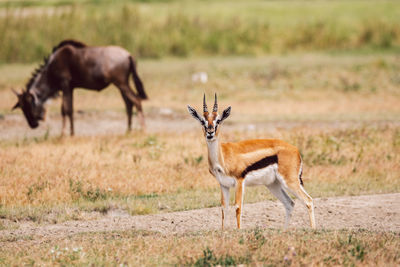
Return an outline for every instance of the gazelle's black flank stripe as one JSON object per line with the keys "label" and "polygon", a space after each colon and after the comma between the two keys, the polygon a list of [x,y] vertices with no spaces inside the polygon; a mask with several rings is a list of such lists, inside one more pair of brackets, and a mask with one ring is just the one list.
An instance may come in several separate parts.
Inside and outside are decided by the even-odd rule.
{"label": "gazelle's black flank stripe", "polygon": [[272,155],[274,156],[269,156],[262,159],[256,162],[249,166],[242,172],[241,177],[243,177],[244,178],[249,172],[264,168],[268,166],[273,164],[278,163],[278,159],[277,155]]}

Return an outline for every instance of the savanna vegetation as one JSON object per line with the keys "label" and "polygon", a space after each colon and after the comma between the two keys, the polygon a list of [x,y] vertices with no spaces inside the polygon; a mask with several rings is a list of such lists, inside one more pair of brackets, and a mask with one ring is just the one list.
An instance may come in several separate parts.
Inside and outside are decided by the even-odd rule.
{"label": "savanna vegetation", "polygon": [[[29,62],[36,61],[47,55],[53,46],[61,40],[67,38],[76,38],[89,44],[104,45],[114,44],[123,46],[141,58],[159,58],[169,56],[185,57],[190,56],[237,55],[263,55],[271,53],[285,53],[299,51],[397,51],[400,47],[400,4],[396,1],[278,1],[254,1],[162,1],[158,2],[136,1],[9,1],[1,2],[3,7],[0,14],[0,34],[2,38],[0,45],[0,62]],[[41,2],[56,6],[46,9]]]}
{"label": "savanna vegetation", "polygon": [[[0,231],[16,228],[20,222],[39,224],[59,223],[68,220],[85,220],[92,211],[100,214],[121,208],[132,215],[157,213],[217,206],[220,200],[219,189],[215,180],[208,172],[206,149],[200,128],[187,114],[186,103],[200,108],[203,92],[211,99],[214,92],[218,92],[220,107],[232,106],[232,115],[221,130],[222,141],[236,141],[248,138],[281,138],[299,147],[304,161],[304,179],[306,190],[314,197],[343,196],[400,192],[400,186],[400,104],[400,64],[397,53],[400,45],[400,4],[396,1],[96,1],[49,1],[0,1],[0,63],[0,227]],[[304,265],[399,265],[400,238],[397,232],[378,233],[366,230],[291,230],[287,232],[259,228],[242,231],[204,232],[165,236],[154,232],[131,231],[79,234],[63,239],[48,240],[39,246],[32,246],[36,241],[28,235],[24,240],[0,239],[0,265],[91,265],[235,265],[239,264]],[[42,57],[49,54],[53,46],[64,38],[75,38],[91,44],[116,44],[124,47],[138,57],[138,70],[150,98],[144,105],[148,128],[146,132],[138,131],[86,136],[78,124],[75,138],[60,138],[60,100],[56,99],[47,106],[51,123],[44,123],[39,130],[29,130],[19,111],[10,110],[16,99],[9,88],[22,88]],[[125,126],[124,104],[117,89],[111,88],[99,94],[78,89],[74,96],[78,122],[94,119],[93,128],[100,127],[102,119],[109,117]],[[248,188],[244,203],[274,199],[265,188]],[[192,81],[192,74],[200,71],[208,72],[208,83]]]}

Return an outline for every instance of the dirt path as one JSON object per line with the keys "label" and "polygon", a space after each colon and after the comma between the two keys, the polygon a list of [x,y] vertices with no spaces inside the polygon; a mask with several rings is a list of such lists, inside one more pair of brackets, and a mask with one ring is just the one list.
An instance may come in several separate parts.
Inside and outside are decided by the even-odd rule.
{"label": "dirt path", "polygon": [[[129,229],[155,231],[164,234],[179,234],[199,231],[220,229],[221,220],[220,207],[151,215],[131,216],[121,211],[111,211],[101,219],[89,221],[71,221],[59,224],[36,226],[31,223],[21,223],[19,229],[0,231],[0,244],[10,240],[27,239],[34,240],[60,238],[70,235],[87,232],[114,231],[131,230]],[[389,194],[315,199],[316,219],[318,228],[331,229],[357,229],[361,228],[378,231],[393,231],[400,232],[400,193]],[[246,204],[244,208],[243,228],[266,227],[279,228],[283,226],[284,211],[281,203],[270,201]],[[309,228],[308,216],[305,208],[297,200],[290,227],[297,228]],[[228,222],[228,228],[235,228],[235,220],[234,211],[231,206],[229,213]]]}
{"label": "dirt path", "polygon": [[[75,115],[75,132],[76,136],[93,136],[116,135],[123,135],[126,130],[126,115],[122,112],[107,111],[99,112],[94,111],[92,112],[77,111]],[[51,114],[37,129],[30,129],[25,119],[21,113],[0,116],[0,140],[29,138],[36,137],[42,137],[47,134],[50,136],[60,136],[61,130],[61,116],[57,114]],[[299,127],[307,127],[321,129],[339,129],[356,128],[365,126],[367,122],[357,121],[277,121],[255,122],[246,123],[242,122],[234,122],[230,121],[223,126],[228,130],[253,131],[257,129],[272,131],[278,129],[289,129]],[[199,130],[198,125],[194,123],[190,116],[186,113],[182,114],[166,108],[164,109],[154,109],[146,113],[146,133],[164,133],[180,131],[180,132],[191,131],[195,132]],[[400,125],[400,121],[368,121],[368,125]],[[138,127],[137,117],[133,117],[132,127]]]}

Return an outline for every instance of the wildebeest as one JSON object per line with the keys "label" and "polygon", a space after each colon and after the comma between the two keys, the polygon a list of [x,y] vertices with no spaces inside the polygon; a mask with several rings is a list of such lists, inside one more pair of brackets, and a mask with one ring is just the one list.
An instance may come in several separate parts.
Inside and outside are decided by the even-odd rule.
{"label": "wildebeest", "polygon": [[[136,71],[136,65],[132,57],[129,52],[122,48],[117,46],[88,46],[81,42],[73,40],[64,40],[54,47],[49,57],[44,59],[44,63],[35,70],[26,86],[26,90],[24,90],[20,93],[15,92],[18,97],[18,101],[13,108],[21,108],[31,128],[35,128],[39,126],[39,121],[44,119],[45,110],[44,103],[50,98],[57,96],[60,90],[62,93],[62,104],[61,108],[62,118],[62,134],[64,134],[66,121],[66,116],[68,116],[70,121],[70,134],[74,136],[73,109],[73,90],[77,87],[100,91],[107,87],[111,83],[118,87],[125,103],[128,120],[128,132],[131,128],[132,107],[135,106],[138,112],[138,117],[142,128],[144,128],[144,118],[142,108],[141,101],[147,98],[143,85]],[[132,91],[129,84],[129,76],[132,73],[134,83],[137,90],[137,94]]]}

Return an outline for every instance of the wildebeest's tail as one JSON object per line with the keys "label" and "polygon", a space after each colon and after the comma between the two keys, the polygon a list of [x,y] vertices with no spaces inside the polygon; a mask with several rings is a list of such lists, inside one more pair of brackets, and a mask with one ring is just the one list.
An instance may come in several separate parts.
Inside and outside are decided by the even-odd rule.
{"label": "wildebeest's tail", "polygon": [[129,57],[130,63],[130,68],[133,75],[133,80],[136,88],[138,92],[140,98],[144,100],[148,98],[143,86],[143,84],[138,75],[136,71],[136,66],[134,62],[132,57],[131,56]]}

